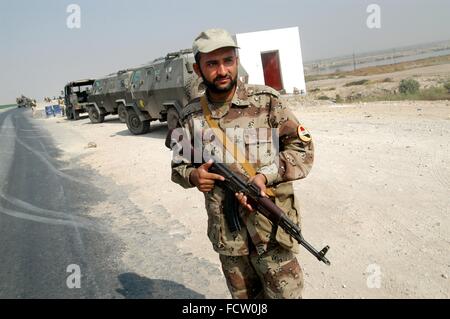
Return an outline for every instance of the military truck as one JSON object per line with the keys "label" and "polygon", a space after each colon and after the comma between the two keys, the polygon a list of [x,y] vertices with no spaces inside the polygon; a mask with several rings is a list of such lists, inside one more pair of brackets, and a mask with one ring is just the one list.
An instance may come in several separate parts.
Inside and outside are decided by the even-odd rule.
{"label": "military truck", "polygon": [[85,80],[81,80],[69,82],[64,88],[64,100],[66,108],[66,115],[67,119],[72,120],[79,120],[81,112],[82,113],[88,112],[88,97],[92,90],[95,79],[86,79]]}
{"label": "military truck", "polygon": [[89,117],[92,123],[100,123],[104,121],[105,116],[112,114],[113,115],[118,114],[121,122],[126,122],[126,105],[132,103],[130,88],[130,80],[133,70],[123,70],[109,76],[95,80],[92,93],[88,96],[88,104],[87,106]]}

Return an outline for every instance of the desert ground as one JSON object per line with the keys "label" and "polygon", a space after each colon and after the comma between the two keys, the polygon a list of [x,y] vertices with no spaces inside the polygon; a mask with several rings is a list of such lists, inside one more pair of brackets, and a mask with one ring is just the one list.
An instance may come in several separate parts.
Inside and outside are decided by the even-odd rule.
{"label": "desert ground", "polygon": [[[449,80],[450,68],[450,63],[446,63],[433,65],[426,65],[433,59],[425,59],[419,67],[414,67],[416,62],[406,62],[397,67],[403,66],[404,70],[396,70],[396,66],[372,67],[345,73],[335,76],[323,76],[316,80],[307,81],[308,100],[313,100],[322,97],[326,97],[331,100],[335,100],[337,96],[348,101],[348,100],[378,96],[391,93],[398,93],[399,82],[404,79],[413,79],[419,82],[421,88],[426,89],[442,85],[442,83]],[[361,85],[349,85],[353,82],[359,81],[368,81]]]}
{"label": "desert ground", "polygon": [[[333,264],[329,267],[318,261],[303,248],[298,256],[305,274],[304,298],[450,298],[450,135],[450,101],[418,102],[379,102],[359,104],[335,104],[328,101],[319,103],[297,102],[295,98],[285,98],[286,102],[313,136],[316,150],[314,168],[306,179],[295,182],[296,195],[300,203],[303,222],[303,236],[319,250],[327,243],[331,248],[327,256]],[[152,123],[151,133],[134,137],[114,115],[101,124],[91,124],[87,116],[76,122],[60,117],[32,119],[35,124],[43,126],[62,151],[60,161],[79,164],[105,177],[93,182],[108,194],[108,200],[88,209],[86,213],[89,217],[101,221],[124,245],[120,262],[135,273],[145,277],[172,280],[209,298],[229,298],[218,259],[206,235],[207,219],[202,193],[195,189],[185,190],[170,181],[170,167],[171,153],[163,144],[168,129],[164,123]],[[135,205],[135,209],[122,209],[117,198],[118,191]]]}

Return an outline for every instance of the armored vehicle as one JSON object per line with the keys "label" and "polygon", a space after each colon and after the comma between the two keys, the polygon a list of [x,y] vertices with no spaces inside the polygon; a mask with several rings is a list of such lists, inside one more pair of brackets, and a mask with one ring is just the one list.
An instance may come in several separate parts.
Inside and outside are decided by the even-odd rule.
{"label": "armored vehicle", "polygon": [[81,80],[69,82],[64,89],[64,98],[66,109],[66,115],[67,119],[72,120],[79,120],[80,114],[83,113],[88,112],[88,96],[92,91],[93,83],[96,81],[93,79],[88,79],[84,80]]}
{"label": "armored vehicle", "polygon": [[112,114],[118,114],[121,122],[126,122],[126,105],[132,103],[130,88],[130,78],[132,74],[133,70],[123,70],[109,76],[95,80],[93,87],[93,92],[89,95],[87,108],[88,108],[89,117],[92,123],[100,123],[104,121],[105,116]]}
{"label": "armored vehicle", "polygon": [[[169,129],[175,128],[178,124],[182,109],[189,101],[201,95],[205,89],[201,79],[195,73],[193,67],[195,60],[192,50],[188,49],[170,53],[165,57],[157,59],[147,65],[137,68],[132,72],[130,89],[131,93],[132,103],[126,105],[127,115],[126,123],[130,132],[135,135],[148,133],[151,122],[157,120],[162,122],[167,121]],[[239,76],[240,80],[246,83],[248,82],[248,75],[244,68],[239,66]]]}
{"label": "armored vehicle", "polygon": [[182,107],[188,103],[190,99],[198,95],[200,82],[193,69],[194,57],[191,50],[183,50],[178,52],[168,54],[166,57],[157,59],[147,65],[135,69],[132,74],[130,92],[131,90],[132,103],[126,105],[127,109],[127,126],[130,132],[136,135],[148,133],[150,126],[150,122],[158,120],[162,122],[168,121],[169,128],[176,127],[178,122],[179,114],[181,114]]}

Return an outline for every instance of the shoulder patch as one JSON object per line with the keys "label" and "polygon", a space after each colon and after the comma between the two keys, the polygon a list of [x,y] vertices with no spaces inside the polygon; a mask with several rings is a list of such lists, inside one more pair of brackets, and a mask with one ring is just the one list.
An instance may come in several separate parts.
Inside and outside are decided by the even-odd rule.
{"label": "shoulder patch", "polygon": [[297,132],[298,136],[302,142],[307,143],[308,143],[312,140],[311,135],[309,132],[304,126],[300,124],[297,128]]}
{"label": "shoulder patch", "polygon": [[278,98],[280,96],[279,92],[272,88],[268,86],[262,85],[249,85],[247,89],[248,95],[248,96],[255,95],[265,94],[269,94],[273,96]]}
{"label": "shoulder patch", "polygon": [[183,108],[182,115],[182,120],[183,120],[190,115],[199,112],[203,111],[202,110],[200,103],[200,98],[196,98],[192,100]]}

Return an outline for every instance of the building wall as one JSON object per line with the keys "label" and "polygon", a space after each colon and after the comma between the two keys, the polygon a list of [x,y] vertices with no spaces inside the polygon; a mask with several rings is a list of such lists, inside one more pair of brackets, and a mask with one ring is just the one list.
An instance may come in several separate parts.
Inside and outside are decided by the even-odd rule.
{"label": "building wall", "polygon": [[236,36],[237,43],[240,48],[240,60],[249,75],[249,83],[254,84],[265,84],[263,69],[261,58],[261,53],[269,51],[279,51],[281,74],[283,86],[287,93],[293,93],[294,86],[301,92],[306,93],[306,89],[301,51],[299,31],[298,27],[238,34]]}

